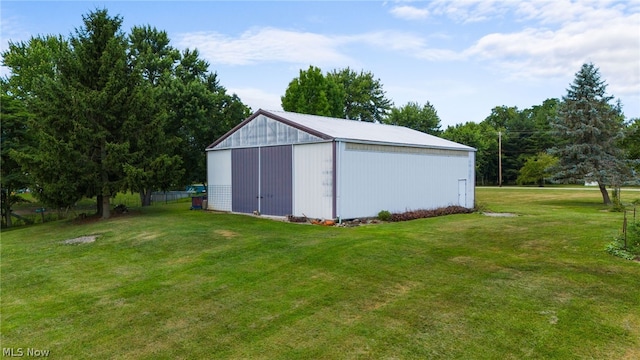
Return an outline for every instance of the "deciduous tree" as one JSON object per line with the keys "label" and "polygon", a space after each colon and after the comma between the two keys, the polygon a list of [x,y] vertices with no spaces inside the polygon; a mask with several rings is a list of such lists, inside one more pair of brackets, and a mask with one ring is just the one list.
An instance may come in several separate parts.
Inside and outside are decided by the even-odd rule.
{"label": "deciduous tree", "polygon": [[292,80],[286,90],[285,95],[281,97],[283,110],[301,113],[371,122],[382,122],[393,104],[387,99],[379,79],[375,79],[372,73],[363,71],[359,73],[349,68],[334,70],[324,75],[319,67],[310,66],[308,70],[300,70],[299,77]]}
{"label": "deciduous tree", "polygon": [[348,67],[344,69],[331,71],[326,76],[328,80],[332,81],[341,86],[344,94],[344,117],[353,120],[372,122],[382,122],[385,117],[391,108],[392,102],[385,97],[385,92],[379,79],[375,79],[373,73],[361,71],[360,74]]}
{"label": "deciduous tree", "polygon": [[206,157],[204,151],[207,146],[250,115],[250,110],[236,94],[228,94],[226,88],[220,85],[217,74],[208,72],[209,64],[200,58],[197,50],[187,50],[183,51],[181,59],[175,70],[176,75],[167,94],[169,98],[169,132],[177,135],[181,138],[180,147],[177,153],[181,156],[185,170],[184,177],[181,181],[185,184],[200,183],[206,183]]}
{"label": "deciduous tree", "polygon": [[544,186],[545,179],[552,176],[551,168],[558,162],[558,159],[546,153],[542,152],[527,159],[524,165],[520,170],[517,182],[520,185],[533,183],[539,186]]}
{"label": "deciduous tree", "polygon": [[322,73],[321,68],[310,66],[308,70],[300,70],[299,76],[291,81],[281,99],[283,109],[287,111],[340,118],[345,117],[344,108],[346,94],[340,84],[337,84],[333,78],[325,77]]}
{"label": "deciduous tree", "polygon": [[493,179],[497,179],[498,167],[497,155],[498,151],[498,142],[496,130],[486,123],[468,122],[464,124],[458,124],[454,126],[448,126],[441,136],[446,139],[473,147],[477,150],[476,155],[476,181],[483,185],[493,183]]}
{"label": "deciduous tree", "polygon": [[422,106],[416,102],[410,102],[399,108],[393,107],[388,115],[383,120],[384,123],[406,127],[426,133],[434,135],[439,135],[441,132],[440,128],[441,126],[439,117],[435,108],[428,102]]}

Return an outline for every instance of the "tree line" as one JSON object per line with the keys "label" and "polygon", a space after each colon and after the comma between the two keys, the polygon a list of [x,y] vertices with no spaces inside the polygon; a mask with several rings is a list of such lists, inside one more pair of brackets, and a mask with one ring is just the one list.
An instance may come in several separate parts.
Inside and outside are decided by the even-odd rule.
{"label": "tree line", "polygon": [[[151,191],[175,189],[188,184],[206,182],[206,146],[249,116],[251,111],[236,94],[229,94],[196,50],[174,48],[165,32],[149,26],[134,26],[128,34],[121,31],[122,17],[109,15],[104,8],[83,16],[83,25],[68,36],[36,36],[25,42],[10,42],[7,50],[2,53],[3,65],[10,69],[10,75],[2,78],[2,135],[2,214],[5,225],[10,225],[11,206],[21,198],[12,195],[16,190],[29,187],[40,201],[54,208],[68,208],[84,196],[98,199],[96,212],[105,218],[110,217],[110,198],[120,191],[138,192],[143,205],[149,205]],[[562,99],[547,99],[542,104],[521,110],[516,107],[498,106],[481,122],[471,121],[441,129],[441,120],[431,102],[413,102],[397,107],[387,98],[381,82],[372,73],[345,68],[323,73],[319,67],[311,66],[290,82],[281,99],[282,108],[287,111],[404,126],[476,148],[476,178],[478,184],[543,184],[548,180],[574,183],[593,181],[599,184],[605,204],[610,201],[605,187],[638,180],[640,149],[640,119],[624,119],[621,104],[606,93],[606,85],[594,64],[584,64]]]}
{"label": "tree line", "polygon": [[11,204],[19,200],[11,194],[18,189],[29,187],[37,199],[51,207],[60,208],[71,206],[84,196],[98,199],[96,212],[106,219],[110,216],[110,198],[120,191],[139,192],[143,206],[149,204],[152,191],[173,189],[186,184],[206,182],[206,162],[204,150],[214,139],[222,135],[249,115],[251,110],[234,94],[228,94],[196,50],[179,50],[172,47],[166,32],[147,26],[134,26],[127,35],[121,29],[122,17],[111,16],[105,8],[83,16],[83,25],[67,38],[60,36],[36,36],[25,42],[9,43],[9,47],[3,54],[3,63],[12,73],[1,80],[2,91],[2,186],[3,220],[10,226]]}

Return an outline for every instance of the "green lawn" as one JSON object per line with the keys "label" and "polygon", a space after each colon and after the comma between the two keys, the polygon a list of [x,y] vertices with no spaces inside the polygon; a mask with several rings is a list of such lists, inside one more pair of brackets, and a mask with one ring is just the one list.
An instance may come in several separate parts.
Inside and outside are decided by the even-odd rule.
{"label": "green lawn", "polygon": [[[54,359],[209,359],[640,359],[640,264],[606,254],[603,247],[621,230],[622,214],[605,211],[598,191],[478,188],[477,201],[486,210],[516,213],[518,217],[487,217],[479,213],[348,228],[339,228],[292,224],[254,217],[188,210],[190,203],[177,203],[140,210],[110,220],[79,224],[66,221],[52,222],[1,233],[1,340],[3,348],[46,349]],[[100,235],[94,243],[66,245],[61,241],[85,235]],[[627,201],[640,197],[640,193],[626,192]]]}

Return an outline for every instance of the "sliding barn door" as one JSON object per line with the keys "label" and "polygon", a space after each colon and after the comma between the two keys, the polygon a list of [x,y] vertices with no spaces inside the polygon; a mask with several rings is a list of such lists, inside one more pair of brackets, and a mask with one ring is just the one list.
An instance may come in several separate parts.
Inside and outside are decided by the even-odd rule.
{"label": "sliding barn door", "polygon": [[236,149],[232,150],[232,212],[250,213],[257,211],[266,215],[284,216],[292,213],[292,146],[275,146],[271,147]]}
{"label": "sliding barn door", "polygon": [[281,216],[292,214],[292,146],[275,146],[261,148],[260,157],[260,184],[261,194],[260,198],[262,214]]}
{"label": "sliding barn door", "polygon": [[245,149],[232,149],[232,212],[249,213],[259,210],[259,148],[247,148]]}

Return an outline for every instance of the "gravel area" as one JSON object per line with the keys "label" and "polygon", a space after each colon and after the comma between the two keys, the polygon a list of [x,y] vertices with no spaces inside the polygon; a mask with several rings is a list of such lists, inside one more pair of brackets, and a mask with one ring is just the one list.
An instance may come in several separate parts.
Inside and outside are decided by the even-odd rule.
{"label": "gravel area", "polygon": [[66,240],[61,243],[65,244],[70,245],[76,244],[80,244],[89,243],[95,242],[98,236],[96,235],[91,235],[87,236],[84,236]]}
{"label": "gravel area", "polygon": [[493,217],[516,217],[519,215],[512,213],[500,213],[484,212],[483,215]]}

